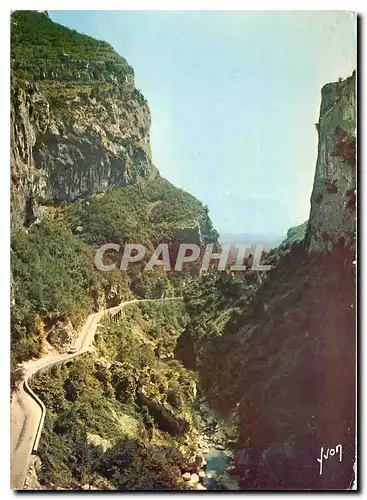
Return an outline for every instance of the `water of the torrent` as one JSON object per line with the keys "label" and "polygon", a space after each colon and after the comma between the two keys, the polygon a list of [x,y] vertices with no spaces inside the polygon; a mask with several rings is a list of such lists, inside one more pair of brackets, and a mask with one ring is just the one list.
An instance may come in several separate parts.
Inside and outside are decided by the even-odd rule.
{"label": "water of the torrent", "polygon": [[207,463],[205,469],[206,474],[205,485],[208,490],[239,490],[237,479],[231,472],[233,469],[233,454],[230,448],[230,442],[229,435],[231,435],[233,443],[233,427],[226,424],[217,422],[213,413],[205,404],[200,404],[201,435],[203,444],[203,454]]}

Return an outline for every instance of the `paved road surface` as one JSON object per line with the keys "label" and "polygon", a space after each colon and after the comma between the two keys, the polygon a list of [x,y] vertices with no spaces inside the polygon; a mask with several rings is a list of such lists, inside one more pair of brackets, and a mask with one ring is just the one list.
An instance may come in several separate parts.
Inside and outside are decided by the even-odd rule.
{"label": "paved road surface", "polygon": [[[42,414],[41,406],[26,392],[23,381],[18,390],[13,393],[11,408],[11,484],[13,489],[22,489],[27,476],[31,456]],[[103,317],[113,315],[124,307],[131,304],[139,302],[164,300],[177,300],[181,297],[173,298],[135,300],[124,302],[117,306],[89,315],[75,343],[76,352],[72,354],[67,354],[47,355],[39,359],[27,362],[22,365],[24,372],[24,380],[27,380],[39,370],[55,363],[75,357],[90,350],[98,324]]]}

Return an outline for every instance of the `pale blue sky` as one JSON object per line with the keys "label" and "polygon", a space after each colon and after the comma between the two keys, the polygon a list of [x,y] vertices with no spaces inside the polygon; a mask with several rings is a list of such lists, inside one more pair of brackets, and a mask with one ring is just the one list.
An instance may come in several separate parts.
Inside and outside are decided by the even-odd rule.
{"label": "pale blue sky", "polygon": [[284,235],[289,227],[299,224],[308,218],[317,149],[317,135],[314,125],[318,120],[321,87],[326,83],[351,74],[356,64],[355,19],[353,14],[346,12],[219,12],[105,11],[54,11],[49,14],[54,21],[110,43],[134,68],[137,86],[148,100],[152,115],[151,142],[154,162],[163,176],[178,186],[192,193],[209,206],[212,219],[220,233],[240,233],[266,235]]}

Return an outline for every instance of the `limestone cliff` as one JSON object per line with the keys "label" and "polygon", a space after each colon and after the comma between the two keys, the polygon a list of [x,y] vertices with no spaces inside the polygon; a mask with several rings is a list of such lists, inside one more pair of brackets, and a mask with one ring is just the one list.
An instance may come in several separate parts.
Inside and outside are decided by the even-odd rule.
{"label": "limestone cliff", "polygon": [[[187,365],[196,354],[196,365],[211,408],[222,415],[238,415],[238,438],[235,448],[235,470],[241,489],[250,490],[345,490],[351,488],[355,480],[356,367],[355,296],[355,206],[355,74],[346,79],[323,87],[319,129],[319,152],[306,237],[303,241],[303,226],[288,231],[288,244],[272,251],[273,267],[262,282],[251,291],[250,276],[244,276],[245,291],[239,289],[234,276],[229,283],[209,283],[205,276],[184,290],[184,299],[191,318],[177,345],[185,341],[182,359]],[[318,460],[323,449],[329,460],[325,460],[322,474]],[[335,448],[339,443],[342,448],[342,459],[334,460]],[[190,339],[195,339],[195,350],[191,349]]]}
{"label": "limestone cliff", "polygon": [[[132,68],[107,44],[76,33],[52,22],[45,13],[29,12],[14,12],[12,21],[11,149],[12,195],[13,223],[18,224],[31,221],[35,217],[37,202],[53,204],[68,201],[113,187],[123,186],[154,174],[149,142],[150,114],[147,102],[134,85],[134,74]],[[57,35],[56,42],[48,43]]]}
{"label": "limestone cliff", "polygon": [[37,325],[37,317],[48,332],[48,339],[55,347],[67,349],[76,330],[90,310],[115,304],[130,296],[131,290],[140,296],[161,295],[173,286],[168,279],[140,277],[135,273],[131,280],[120,273],[98,273],[94,266],[95,247],[107,241],[122,243],[136,240],[152,249],[161,241],[177,243],[184,238],[200,242],[216,241],[218,235],[210,220],[207,208],[193,196],[162,178],[152,163],[149,139],[150,113],[147,102],[134,85],[134,72],[125,59],[108,44],[64,27],[51,21],[46,13],[34,11],[14,11],[11,17],[11,206],[12,228],[12,354],[16,363],[40,354],[45,339]]}
{"label": "limestone cliff", "polygon": [[330,250],[334,243],[341,239],[351,242],[355,231],[355,214],[356,162],[355,144],[356,138],[356,79],[355,72],[349,78],[325,85],[322,90],[322,99],[319,122],[316,124],[319,136],[318,153],[314,183],[311,199],[311,208],[306,240],[309,251],[321,251]]}

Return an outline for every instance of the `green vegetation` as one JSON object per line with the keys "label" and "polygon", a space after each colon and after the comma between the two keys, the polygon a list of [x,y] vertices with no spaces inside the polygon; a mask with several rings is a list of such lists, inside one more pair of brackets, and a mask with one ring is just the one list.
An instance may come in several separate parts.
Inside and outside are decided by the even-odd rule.
{"label": "green vegetation", "polygon": [[148,447],[138,441],[126,438],[122,438],[112,449],[107,451],[98,467],[98,472],[111,481],[115,489],[127,491],[156,490],[186,490],[186,485],[180,479],[180,472],[179,465],[182,459],[177,451],[167,447],[163,451],[161,447],[153,446]]}
{"label": "green vegetation", "polygon": [[[134,242],[144,244],[152,251],[159,242],[172,242],[177,228],[194,228],[200,231],[203,242],[216,240],[217,236],[208,215],[208,209],[194,197],[169,183],[153,170],[148,180],[139,179],[135,185],[100,193],[66,206],[52,207],[56,200],[50,200],[50,206],[44,207],[40,219],[25,233],[22,227],[24,215],[23,196],[17,189],[13,190],[13,223],[18,228],[12,232],[12,351],[14,371],[17,363],[39,355],[44,341],[52,328],[57,324],[71,323],[76,330],[90,310],[116,304],[134,294],[140,298],[170,296],[178,292],[183,278],[154,271],[142,276],[138,267],[124,274],[117,272],[106,273],[96,272],[93,261],[96,248],[106,241],[118,243]],[[50,107],[50,116],[58,118],[62,136],[68,136],[67,147],[82,140],[80,135],[72,131],[74,117],[69,104],[77,98],[88,106],[89,100],[103,101],[108,111],[112,103],[121,102],[126,114],[136,115],[137,100],[142,106],[146,104],[144,99],[133,86],[127,93],[125,86],[116,83],[115,78],[98,81],[90,74],[84,83],[83,78],[75,82],[73,72],[104,71],[109,75],[122,66],[127,73],[133,72],[124,60],[106,43],[78,33],[51,21],[46,13],[34,11],[14,11],[11,17],[11,54],[14,72],[12,80],[12,100],[15,110],[19,110],[24,98],[27,104],[30,123],[39,120],[43,128],[46,115],[42,107]],[[40,144],[52,143],[56,138],[46,130],[33,147],[32,156],[37,164]],[[13,164],[14,184],[31,183],[26,169]],[[146,158],[143,150],[137,147],[131,155],[135,165]],[[53,74],[51,80],[43,74],[43,65],[49,63]],[[132,138],[121,137],[122,146],[131,151]],[[27,74],[18,74],[17,64],[27,67]],[[21,116],[15,114],[16,126],[22,131]],[[25,201],[39,203],[37,195],[34,199]],[[106,125],[106,137],[109,138],[109,131]],[[35,93],[40,99],[33,99]],[[37,82],[32,82],[32,74]]]}
{"label": "green vegetation", "polygon": [[91,310],[96,296],[100,296],[100,304],[104,306],[103,290],[117,289],[113,303],[106,298],[106,304],[114,305],[132,293],[141,298],[156,298],[179,295],[183,277],[157,270],[142,275],[138,267],[129,269],[129,273],[101,273],[95,269],[93,261],[96,248],[108,240],[118,243],[138,242],[153,250],[158,242],[171,241],[177,227],[191,226],[194,220],[199,219],[203,236],[210,241],[218,235],[213,228],[205,207],[192,196],[176,188],[163,178],[159,177],[151,181],[143,182],[138,185],[109,191],[103,195],[95,195],[87,199],[55,210],[39,224],[33,225],[28,232],[14,230],[12,237],[13,306],[12,311],[12,353],[15,361],[22,361],[40,354],[42,343],[42,331],[58,321],[64,322],[70,320],[76,328]]}
{"label": "green vegetation", "polygon": [[181,296],[181,280],[174,276],[174,274],[164,272],[154,271],[145,272],[141,274],[139,273],[135,274],[133,270],[131,273],[131,290],[136,296],[143,299],[152,298],[157,298],[172,297],[176,295]]}
{"label": "green vegetation", "polygon": [[72,59],[100,61],[108,61],[117,63],[127,66],[126,60],[115,52],[115,51],[107,42],[95,40],[94,38],[79,33],[74,30],[67,28],[52,21],[47,14],[35,11],[15,11],[11,17],[11,57],[18,61],[25,61],[36,67],[38,63],[42,63],[43,60],[59,62],[61,57],[66,54]]}
{"label": "green vegetation", "polygon": [[107,323],[99,329],[96,339],[96,356],[86,355],[63,365],[55,366],[32,379],[32,385],[47,407],[46,421],[40,444],[39,452],[42,463],[39,479],[43,485],[79,489],[89,483],[95,488],[128,490],[167,489],[184,489],[185,485],[180,478],[179,466],[185,460],[177,450],[185,438],[175,434],[176,427],[191,418],[191,404],[194,398],[195,379],[181,364],[173,360],[161,361],[162,356],[172,356],[176,340],[186,322],[182,302],[168,304],[147,303],[129,306],[123,310],[123,317],[119,323]]}
{"label": "green vegetation", "polygon": [[[355,430],[355,396],[355,270],[352,262],[356,253],[341,240],[329,253],[307,254],[302,244],[295,245],[268,274],[254,294],[228,319],[210,303],[218,304],[225,299],[222,282],[218,279],[212,289],[208,283],[208,300],[204,293],[204,285],[191,300],[189,295],[185,300],[191,313],[189,322],[181,339],[188,354],[191,338],[195,341],[191,354],[198,356],[198,369],[211,409],[222,415],[237,414],[239,435],[236,445],[236,472],[240,477],[240,488],[253,490],[276,489],[346,489],[353,477]],[[342,468],[328,468],[328,475],[320,476],[318,468],[314,466],[315,459],[320,453],[320,435],[327,444],[336,441],[336,431],[345,451]],[[236,311],[239,302],[229,300],[229,307]],[[217,320],[220,325],[219,331],[215,329]]]}
{"label": "green vegetation", "polygon": [[[105,349],[116,361],[125,362],[130,362],[136,364],[141,368],[146,365],[152,364],[156,354],[168,356],[173,352],[176,342],[178,336],[184,327],[188,318],[181,300],[174,300],[160,303],[150,302],[141,303],[137,306],[132,305],[123,309],[123,316],[117,325],[110,324],[107,332],[103,337],[97,336],[96,344],[103,353]],[[137,337],[138,344],[142,343],[139,339],[143,339],[143,343],[141,349],[136,349],[136,342],[131,342],[131,339]],[[149,358],[149,362],[138,362],[141,356]],[[134,330],[131,329],[134,324]]]}
{"label": "green vegetation", "polygon": [[52,368],[48,373],[39,374],[31,384],[45,403],[48,410],[39,450],[42,466],[39,476],[41,484],[49,487],[54,485],[60,488],[79,489],[89,482],[94,488],[107,489],[179,489],[177,465],[179,454],[168,447],[158,447],[150,442],[145,426],[144,409],[132,406],[129,418],[137,426],[134,436],[126,434],[118,415],[126,415],[127,407],[122,405],[114,398],[110,372],[104,367],[95,363],[89,355],[70,364]]}
{"label": "green vegetation", "polygon": [[[105,242],[143,244],[152,251],[158,243],[169,242],[174,254],[178,230],[205,243],[216,242],[218,235],[210,220],[207,207],[186,192],[173,186],[152,168],[140,143],[148,138],[149,115],[145,99],[132,85],[133,69],[108,44],[53,23],[44,12],[16,11],[11,17],[12,99],[14,106],[15,147],[25,152],[12,167],[15,195],[23,189],[29,194],[16,197],[19,229],[12,232],[12,390],[23,377],[18,363],[39,356],[49,332],[60,323],[78,328],[88,313],[133,297],[156,298],[183,295],[185,300],[134,305],[123,308],[120,322],[99,325],[92,352],[36,374],[30,382],[48,409],[39,449],[42,464],[37,478],[47,488],[141,490],[185,490],[180,470],[192,448],[197,379],[212,409],[222,416],[237,417],[236,470],[242,489],[323,489],[348,484],[353,476],[355,429],[355,312],[354,251],[341,241],[328,253],[307,255],[302,243],[305,227],[293,229],[281,246],[270,253],[267,260],[277,265],[266,275],[246,270],[242,277],[212,270],[200,275],[163,273],[159,270],[141,274],[140,265],[125,272],[100,273],[92,263],[96,249]],[[21,227],[24,216],[24,203],[36,201],[30,195],[39,148],[57,137],[47,131],[48,107],[65,149],[88,141],[75,125],[82,113],[88,117],[94,102],[90,122],[97,121],[104,134],[92,152],[95,158],[116,133],[119,145],[129,152],[130,172],[123,172],[133,185],[98,193],[70,204],[42,207],[40,219],[32,213],[27,220],[28,229]],[[331,445],[343,443],[343,468],[334,467],[321,477],[315,462],[322,444]],[[356,144],[353,135],[336,127],[336,146],[332,154],[354,169]],[[355,82],[353,77],[324,87],[319,129],[322,133],[322,118]],[[118,126],[112,132],[110,116],[116,103],[122,104],[121,120],[138,125],[118,135]],[[42,135],[33,142],[35,130],[26,126],[38,121]],[[354,189],[349,192],[348,207],[355,208]],[[143,165],[143,171],[135,175],[137,165]]]}
{"label": "green vegetation", "polygon": [[308,225],[308,221],[305,222],[297,226],[290,228],[287,232],[287,236],[277,247],[273,248],[267,253],[266,258],[266,264],[276,265],[281,259],[294,249],[300,246],[300,244],[304,241]]}
{"label": "green vegetation", "polygon": [[218,238],[218,234],[214,228],[208,215],[208,209],[192,195],[174,186],[164,178],[159,176],[148,181],[142,181],[138,184],[108,191],[102,195],[95,195],[87,199],[90,205],[86,206],[86,200],[69,205],[65,209],[65,213],[69,219],[73,232],[78,227],[82,228],[81,236],[88,244],[99,245],[107,241],[114,241],[115,243],[138,242],[154,248],[159,243],[172,241],[176,228],[193,228],[197,220],[199,224],[201,233],[204,242],[214,241]]}
{"label": "green vegetation", "polygon": [[[262,277],[256,272],[248,271],[245,276],[241,278],[225,272],[219,273],[214,270],[204,273],[184,287],[184,302],[190,319],[183,334],[179,340],[177,348],[177,355],[184,363],[188,367],[192,369],[198,369],[203,376],[207,360],[203,361],[206,351],[214,341],[221,338],[227,330],[228,326],[234,324],[241,315],[243,310],[250,300],[259,286]],[[212,366],[207,370],[207,383],[210,388],[210,373]]]}
{"label": "green vegetation", "polygon": [[[196,396],[196,376],[174,358],[177,340],[187,324],[188,316],[181,300],[126,306],[119,322],[101,324],[96,334],[93,352],[38,373],[30,382],[46,405],[47,413],[39,449],[42,464],[38,476],[42,485],[52,488],[83,489],[90,484],[93,489],[148,490],[178,490],[186,488],[179,468],[193,456],[183,456],[182,450],[191,452],[188,443],[194,422],[192,406]],[[160,177],[153,167],[148,171],[146,180],[134,175],[136,165],[146,164],[146,152],[124,132],[118,142],[129,152],[132,163],[129,180],[133,185],[101,192],[67,205],[52,199],[40,208],[38,194],[19,196],[17,229],[12,231],[12,389],[22,379],[19,363],[41,354],[48,341],[56,348],[65,349],[88,314],[131,298],[159,298],[180,295],[188,278],[183,274],[165,273],[158,269],[142,274],[139,265],[123,273],[117,270],[109,273],[98,272],[94,265],[95,250],[103,243],[112,241],[122,245],[128,242],[144,244],[151,252],[158,243],[168,242],[173,254],[178,244],[177,230],[183,230],[204,243],[217,241],[218,235],[209,219],[208,208],[194,197]],[[92,121],[97,118],[108,142],[114,133],[103,120],[119,102],[128,123],[144,105],[144,118],[137,128],[144,141],[148,133],[149,117],[145,99],[132,85],[132,69],[107,43],[98,41],[52,22],[44,12],[16,11],[11,16],[12,99],[15,111],[15,129],[29,119],[30,125],[40,120],[43,135],[31,146],[34,163],[30,168],[39,168],[38,148],[56,139],[43,121],[49,114],[62,137],[67,137],[66,146],[79,145],[84,136],[74,127],[77,110],[94,102]],[[21,186],[33,183],[30,171],[13,164],[15,184],[23,174]],[[22,226],[24,211],[23,201],[32,204],[26,228]],[[97,104],[102,102],[107,111],[103,114]]]}
{"label": "green vegetation", "polygon": [[81,241],[70,233],[67,227],[59,221],[46,221],[32,227],[27,234],[23,231],[13,232],[11,250],[12,276],[12,355],[16,361],[22,361],[34,356],[38,356],[40,352],[42,343],[42,320],[51,325],[54,320],[64,320],[69,319],[78,326],[91,309],[92,303],[91,299],[92,291],[96,285],[96,273],[92,265],[90,249]]}

